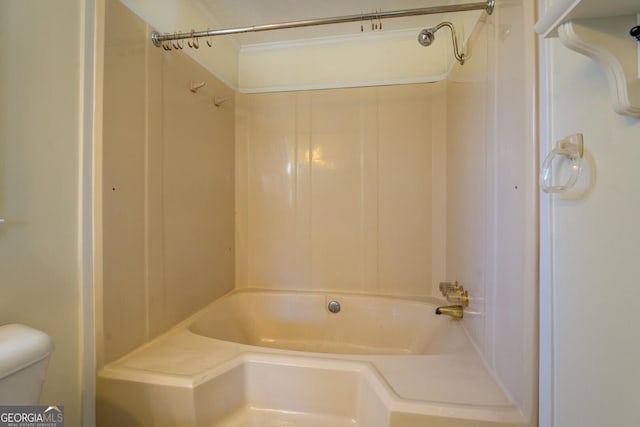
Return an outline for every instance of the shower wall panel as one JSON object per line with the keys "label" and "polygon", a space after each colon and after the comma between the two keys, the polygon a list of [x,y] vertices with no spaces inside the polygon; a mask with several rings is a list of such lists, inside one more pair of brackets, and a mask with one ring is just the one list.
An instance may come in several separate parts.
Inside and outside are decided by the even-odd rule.
{"label": "shower wall panel", "polygon": [[[148,39],[150,27],[119,2],[107,2],[105,43],[103,177],[103,235],[104,269],[102,294],[105,362],[111,361],[165,331],[209,302],[234,287],[234,141],[235,113],[233,92],[187,56],[178,52],[167,53],[152,46]],[[189,80],[207,83],[196,94],[189,90]],[[214,106],[213,96],[225,96],[229,100],[219,107]]]}
{"label": "shower wall panel", "polygon": [[456,65],[450,75],[447,84],[447,213],[447,276],[456,278],[469,292],[471,300],[463,321],[484,360],[532,426],[536,425],[537,397],[537,226],[536,145],[534,121],[535,53],[534,15],[532,2],[521,0],[498,4],[491,18],[483,18],[470,37],[467,49],[474,54],[463,66]]}
{"label": "shower wall panel", "polygon": [[236,287],[251,287],[329,290],[404,295],[430,295],[444,272],[444,255],[445,250],[444,135],[445,83],[415,85],[238,95],[236,137],[237,250]]}

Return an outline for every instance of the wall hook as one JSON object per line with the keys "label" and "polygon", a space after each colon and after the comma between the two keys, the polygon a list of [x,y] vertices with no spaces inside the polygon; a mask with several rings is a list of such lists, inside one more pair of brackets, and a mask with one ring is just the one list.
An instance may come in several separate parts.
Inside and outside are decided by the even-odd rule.
{"label": "wall hook", "polygon": [[215,106],[218,107],[219,107],[224,103],[228,101],[228,98],[223,96],[222,97],[214,96],[214,100],[213,101]]}
{"label": "wall hook", "polygon": [[190,88],[189,90],[194,93],[197,93],[198,90],[206,85],[206,82],[202,81],[203,82],[197,82],[190,80]]}

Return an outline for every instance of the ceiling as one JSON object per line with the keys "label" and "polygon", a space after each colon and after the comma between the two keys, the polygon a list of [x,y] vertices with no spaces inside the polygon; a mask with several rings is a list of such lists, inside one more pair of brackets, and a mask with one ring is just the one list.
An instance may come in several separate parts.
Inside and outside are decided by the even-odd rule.
{"label": "ceiling", "polygon": [[[211,29],[231,28],[292,21],[369,13],[378,10],[385,11],[428,7],[473,2],[469,0],[387,0],[382,1],[364,0],[193,0],[208,17],[211,22]],[[239,34],[232,37],[241,46],[264,43],[283,42],[335,36],[355,35],[361,33],[361,25],[365,33],[372,33],[372,23],[368,21],[361,23],[357,22],[290,29],[286,29],[256,33]],[[396,30],[429,27],[447,18],[442,15],[428,15],[415,17],[386,19],[382,21],[382,32]]]}

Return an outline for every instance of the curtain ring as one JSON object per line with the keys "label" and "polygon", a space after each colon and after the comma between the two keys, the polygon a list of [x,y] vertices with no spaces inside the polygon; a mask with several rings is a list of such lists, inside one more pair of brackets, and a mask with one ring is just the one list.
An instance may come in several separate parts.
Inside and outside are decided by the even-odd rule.
{"label": "curtain ring", "polygon": [[194,36],[195,30],[192,29],[191,34],[191,38],[187,43],[190,49],[191,48],[196,48],[197,50],[196,42],[195,44],[196,39]]}
{"label": "curtain ring", "polygon": [[[206,42],[209,47],[212,47],[212,38],[213,37],[209,36],[206,41]],[[208,27],[207,32],[211,31],[210,30]]]}
{"label": "curtain ring", "polygon": [[[171,49],[171,42],[170,40],[166,40],[162,42],[162,48],[166,51],[170,51]],[[166,36],[169,34],[165,33],[163,34]]]}

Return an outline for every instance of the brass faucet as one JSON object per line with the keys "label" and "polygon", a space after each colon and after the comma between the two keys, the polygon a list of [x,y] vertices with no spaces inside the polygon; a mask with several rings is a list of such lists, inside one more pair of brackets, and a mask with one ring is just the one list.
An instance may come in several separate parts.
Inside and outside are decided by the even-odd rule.
{"label": "brass faucet", "polygon": [[442,294],[447,300],[450,303],[460,305],[467,307],[469,303],[469,297],[468,292],[464,290],[463,286],[459,285],[457,281],[453,282],[442,282],[439,284],[439,288]]}
{"label": "brass faucet", "polygon": [[443,296],[444,297],[445,297],[449,294],[461,291],[462,287],[459,285],[457,281],[453,282],[440,282],[439,284],[439,288]]}
{"label": "brass faucet", "polygon": [[450,316],[457,319],[463,318],[463,309],[469,305],[469,296],[467,291],[457,282],[440,282],[439,287],[441,292],[448,302],[455,304],[456,305],[437,307],[436,312],[437,316],[442,314]]}
{"label": "brass faucet", "polygon": [[459,305],[453,305],[451,306],[441,306],[436,308],[435,315],[446,315],[456,319],[463,319],[463,306]]}

